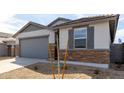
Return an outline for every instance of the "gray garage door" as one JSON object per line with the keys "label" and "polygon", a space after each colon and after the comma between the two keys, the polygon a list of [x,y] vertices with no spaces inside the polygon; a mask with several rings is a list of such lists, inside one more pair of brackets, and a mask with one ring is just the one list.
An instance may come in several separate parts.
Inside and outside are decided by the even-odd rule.
{"label": "gray garage door", "polygon": [[0,56],[6,56],[7,54],[7,50],[6,45],[2,44],[0,44]]}
{"label": "gray garage door", "polygon": [[21,49],[20,48],[21,56],[21,57],[34,58],[38,58],[47,59],[48,57],[48,37],[38,37],[36,38],[21,39],[20,41],[20,45]]}

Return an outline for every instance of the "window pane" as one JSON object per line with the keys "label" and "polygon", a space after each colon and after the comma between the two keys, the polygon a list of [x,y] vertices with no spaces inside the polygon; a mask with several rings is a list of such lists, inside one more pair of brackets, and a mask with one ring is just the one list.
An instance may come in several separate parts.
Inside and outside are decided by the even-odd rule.
{"label": "window pane", "polygon": [[87,30],[86,28],[84,29],[85,28],[80,29],[82,28],[78,29],[75,29],[75,38],[86,38],[86,34]]}
{"label": "window pane", "polygon": [[75,48],[86,48],[86,39],[75,39]]}

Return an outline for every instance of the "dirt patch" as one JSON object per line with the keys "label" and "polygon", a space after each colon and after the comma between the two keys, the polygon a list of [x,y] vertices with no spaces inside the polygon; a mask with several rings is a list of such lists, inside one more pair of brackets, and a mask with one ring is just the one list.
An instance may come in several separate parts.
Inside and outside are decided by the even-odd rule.
{"label": "dirt patch", "polygon": [[[124,71],[119,71],[112,69],[101,69],[90,67],[75,65],[67,65],[67,69],[65,71],[65,77],[63,78],[68,79],[92,79],[90,78],[95,79],[123,79],[124,77]],[[0,73],[0,78],[3,79],[51,79],[53,78],[52,73],[52,68],[50,64],[46,63],[38,63],[22,68],[18,69],[8,72],[1,74]],[[57,68],[56,68],[54,73],[57,74]]]}
{"label": "dirt patch", "polygon": [[124,71],[124,64],[118,63],[120,64],[116,63],[112,63],[111,65],[110,63],[110,68],[118,71]]}

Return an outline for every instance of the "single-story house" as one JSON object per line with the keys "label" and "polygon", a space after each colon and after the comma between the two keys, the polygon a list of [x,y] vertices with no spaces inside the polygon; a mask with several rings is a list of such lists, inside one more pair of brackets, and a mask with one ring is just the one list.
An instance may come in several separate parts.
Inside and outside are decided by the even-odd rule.
{"label": "single-story house", "polygon": [[[82,62],[89,63],[108,64],[110,63],[110,54],[111,50],[110,47],[114,40],[118,23],[119,16],[118,14],[116,15],[105,15],[89,17],[81,18],[76,20],[72,20],[63,18],[58,18],[49,24],[50,25],[45,26],[37,23],[31,22],[28,23],[13,36],[14,37],[16,38],[16,56],[23,57],[32,58],[36,58],[47,59],[51,57],[54,59],[58,58],[57,57],[57,36],[58,36],[60,52],[60,59],[62,60],[64,59],[64,55],[67,47],[67,40],[68,42],[68,47],[69,47],[68,51],[68,55],[67,60],[69,61]],[[50,52],[52,55],[53,56],[50,56]]]}
{"label": "single-story house", "polygon": [[14,35],[11,34],[0,32],[0,57],[1,57],[5,56],[3,57],[7,56],[10,57],[14,57],[15,55],[15,40],[12,36]]}

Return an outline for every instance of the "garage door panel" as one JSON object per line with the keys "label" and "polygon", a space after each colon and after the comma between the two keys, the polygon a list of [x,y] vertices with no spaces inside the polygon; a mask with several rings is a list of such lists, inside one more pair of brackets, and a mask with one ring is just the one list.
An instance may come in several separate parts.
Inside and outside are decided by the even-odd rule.
{"label": "garage door panel", "polygon": [[48,57],[48,37],[40,37],[36,38],[24,39],[20,40],[21,48],[21,57],[37,58],[47,59]]}
{"label": "garage door panel", "polygon": [[6,56],[7,54],[7,50],[6,45],[2,44],[0,44],[0,56]]}

